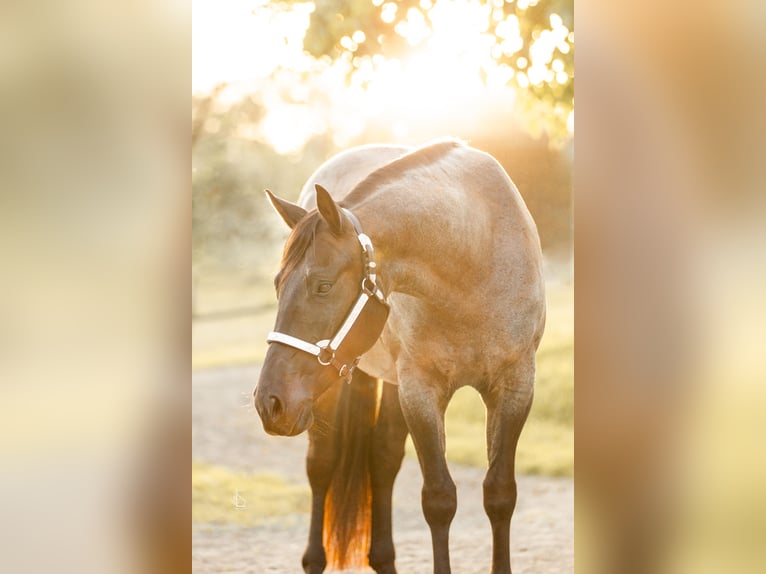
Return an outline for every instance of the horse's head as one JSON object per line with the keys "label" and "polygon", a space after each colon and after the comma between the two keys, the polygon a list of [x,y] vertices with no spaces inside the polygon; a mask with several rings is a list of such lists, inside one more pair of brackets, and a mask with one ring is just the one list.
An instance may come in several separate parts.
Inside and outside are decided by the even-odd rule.
{"label": "horse's head", "polygon": [[[292,230],[284,249],[281,269],[274,280],[279,303],[275,327],[254,394],[254,401],[265,430],[271,434],[294,436],[309,428],[313,422],[312,406],[315,399],[335,383],[347,377],[355,359],[372,346],[382,330],[388,311],[386,305],[373,297],[374,304],[360,304],[360,295],[370,284],[356,230],[352,221],[321,186],[317,186],[317,210],[309,212],[298,206],[267,193],[275,209]],[[362,307],[341,342],[336,344],[345,321],[357,306]]]}

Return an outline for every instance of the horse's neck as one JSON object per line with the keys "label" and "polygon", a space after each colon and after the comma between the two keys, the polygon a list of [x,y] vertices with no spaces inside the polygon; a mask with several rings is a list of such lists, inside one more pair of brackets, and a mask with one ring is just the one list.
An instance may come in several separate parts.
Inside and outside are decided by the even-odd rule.
{"label": "horse's neck", "polygon": [[397,291],[418,297],[431,299],[448,297],[452,293],[461,292],[460,286],[468,283],[469,275],[477,271],[476,244],[482,240],[459,226],[469,222],[462,214],[449,211],[461,209],[433,198],[430,205],[427,197],[416,197],[408,190],[388,189],[367,199],[354,211],[363,222],[365,231],[373,241],[380,271],[382,286],[388,292]]}

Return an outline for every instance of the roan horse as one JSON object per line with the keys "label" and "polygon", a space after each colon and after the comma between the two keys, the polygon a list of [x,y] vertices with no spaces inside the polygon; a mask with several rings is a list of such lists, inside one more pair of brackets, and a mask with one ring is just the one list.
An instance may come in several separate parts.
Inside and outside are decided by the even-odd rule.
{"label": "roan horse", "polygon": [[[310,179],[301,197],[306,208],[314,202],[308,187],[315,183],[317,210],[309,210],[268,194],[273,205],[292,230],[284,251],[281,269],[275,280],[279,305],[275,328],[255,392],[255,405],[267,433],[292,436],[309,429],[310,441],[307,468],[314,498],[309,545],[303,560],[305,572],[323,572],[328,554],[331,565],[350,566],[355,541],[361,533],[371,566],[379,573],[395,572],[391,527],[391,486],[400,466],[407,430],[412,435],[423,476],[422,508],[432,536],[434,573],[450,573],[448,531],[457,507],[456,490],[445,459],[444,412],[455,389],[468,384],[479,391],[487,408],[488,469],[484,483],[484,507],[492,527],[492,573],[510,573],[510,522],[516,501],[514,461],[517,441],[532,403],[536,351],[546,322],[541,250],[535,226],[518,191],[496,159],[451,139],[411,150],[386,146],[361,147],[331,160]],[[340,538],[347,548],[328,550],[335,538]],[[336,186],[335,198],[325,188]],[[342,512],[332,506],[345,502]]]}

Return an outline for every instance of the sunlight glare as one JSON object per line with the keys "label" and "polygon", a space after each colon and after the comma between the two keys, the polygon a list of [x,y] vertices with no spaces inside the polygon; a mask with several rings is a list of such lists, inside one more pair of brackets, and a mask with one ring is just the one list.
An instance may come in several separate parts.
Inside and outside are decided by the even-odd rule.
{"label": "sunlight glare", "polygon": [[382,6],[381,13],[381,18],[383,22],[388,23],[392,23],[396,17],[396,15],[398,8],[397,4],[390,2],[388,2]]}
{"label": "sunlight glare", "polygon": [[[396,31],[412,46],[418,45],[420,49],[406,59],[377,63],[375,72],[369,80],[370,109],[378,111],[386,109],[399,118],[405,118],[410,122],[420,123],[442,117],[454,117],[456,110],[462,110],[464,115],[471,106],[466,103],[481,94],[485,87],[479,71],[484,70],[488,84],[491,77],[493,86],[500,86],[500,78],[512,76],[513,71],[506,67],[501,72],[492,56],[493,50],[496,46],[494,35],[488,33],[492,5],[478,0],[439,0],[432,4],[430,0],[421,0],[421,6],[433,4],[427,15],[417,8],[409,8],[406,18],[397,23]],[[518,31],[518,20],[515,16],[498,24],[512,41],[521,40]]]}
{"label": "sunlight glare", "polygon": [[[447,119],[455,125],[472,125],[482,110],[474,103],[489,95],[507,106],[514,106],[518,88],[523,89],[546,82],[564,84],[571,78],[562,59],[554,57],[554,52],[569,53],[573,35],[556,13],[549,16],[551,29],[537,32],[527,54],[516,59],[516,68],[498,61],[519,53],[525,46],[518,16],[503,13],[502,7],[514,0],[422,0],[402,14],[393,0],[371,0],[380,9],[380,20],[389,24],[398,20],[394,31],[415,49],[403,59],[354,54],[369,36],[359,28],[338,40],[346,52],[334,61],[329,58],[314,59],[302,49],[314,3],[294,3],[289,9],[277,8],[265,0],[193,0],[193,94],[208,92],[222,81],[229,85],[217,101],[231,104],[259,87],[258,80],[283,73],[284,83],[273,82],[274,88],[260,95],[266,115],[258,125],[242,126],[240,137],[265,139],[280,153],[290,154],[299,151],[311,137],[329,132],[339,147],[349,146],[365,127],[360,117],[387,125],[399,139],[406,140],[421,127],[439,125]],[[534,0],[516,0],[520,11],[537,4]],[[311,82],[294,79],[310,71]],[[327,93],[328,100],[314,100],[315,93]],[[567,119],[568,129],[573,130],[572,114]]]}
{"label": "sunlight glare", "polygon": [[395,30],[398,34],[406,39],[409,45],[414,47],[421,43],[424,39],[430,35],[431,31],[426,22],[425,17],[421,11],[415,8],[409,8],[406,19],[401,21],[396,25]]}
{"label": "sunlight glare", "polygon": [[259,125],[260,133],[273,147],[278,154],[286,154],[293,153],[301,149],[306,141],[314,134],[322,133],[325,127],[315,113],[307,106],[298,104],[278,103],[269,107],[269,111]]}
{"label": "sunlight glare", "polygon": [[352,52],[357,51],[358,47],[357,43],[353,41],[351,37],[347,36],[343,36],[340,41],[340,45],[346,50]]}
{"label": "sunlight glare", "polygon": [[268,6],[266,0],[192,0],[192,93],[207,93],[220,83],[232,84],[268,76],[281,64],[287,66],[298,66],[303,58],[302,40],[309,23],[309,16],[314,4],[296,5],[292,11],[278,11]]}
{"label": "sunlight glare", "polygon": [[386,61],[378,70],[368,89],[368,95],[370,99],[369,112],[373,117],[382,112],[394,117],[408,125],[416,126],[446,118],[454,119],[458,116],[470,117],[470,101],[482,93],[484,87],[477,69],[472,66],[442,58],[432,52],[426,51],[413,56],[404,61],[394,60]]}

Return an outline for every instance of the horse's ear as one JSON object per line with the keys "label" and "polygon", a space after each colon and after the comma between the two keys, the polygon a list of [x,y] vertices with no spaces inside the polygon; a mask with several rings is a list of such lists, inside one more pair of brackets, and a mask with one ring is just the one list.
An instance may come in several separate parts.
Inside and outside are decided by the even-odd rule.
{"label": "horse's ear", "polygon": [[285,222],[291,229],[306,215],[307,211],[298,205],[292,203],[276,196],[267,189],[265,192],[272,206]]}
{"label": "horse's ear", "polygon": [[317,207],[318,211],[330,226],[333,233],[338,234],[342,231],[344,217],[341,213],[340,209],[331,196],[328,191],[319,184],[315,184]]}

